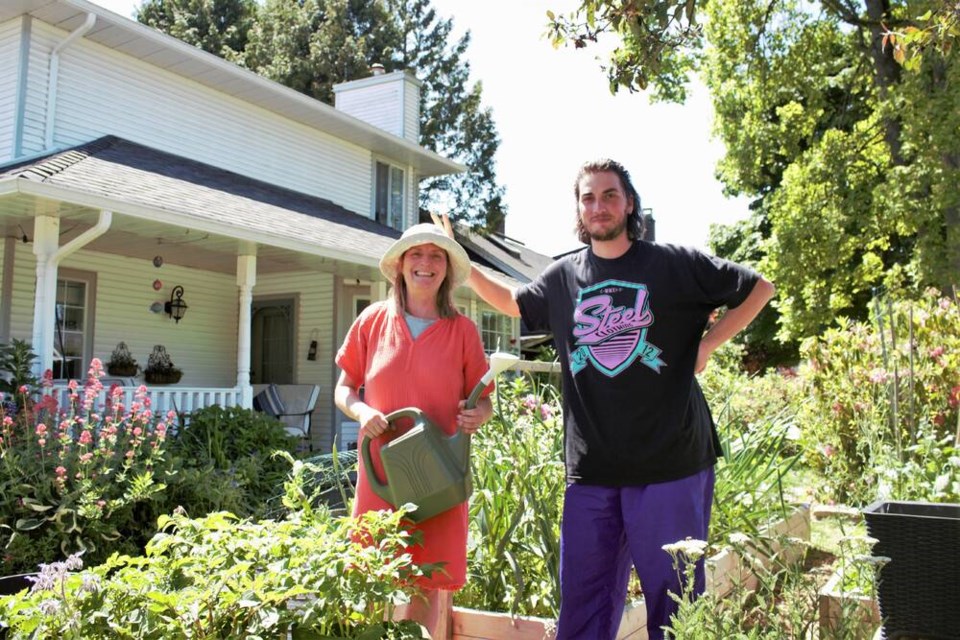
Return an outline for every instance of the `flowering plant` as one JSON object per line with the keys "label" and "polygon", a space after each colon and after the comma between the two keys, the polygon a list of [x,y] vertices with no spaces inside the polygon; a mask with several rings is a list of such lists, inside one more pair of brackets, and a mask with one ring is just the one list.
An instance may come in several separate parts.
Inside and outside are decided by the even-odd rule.
{"label": "flowering plant", "polygon": [[[164,449],[168,422],[153,415],[145,386],[138,389],[130,406],[124,407],[119,387],[110,390],[102,407],[96,404],[102,393],[102,363],[94,358],[84,387],[72,380],[69,384],[69,406],[61,411],[53,394],[41,394],[25,385],[16,391],[23,409],[13,416],[0,408],[0,549],[0,570],[7,574],[31,570],[41,562],[82,550],[92,561],[107,556],[103,547],[137,549],[146,541],[135,536],[142,531],[143,507],[151,500],[160,499],[165,485],[156,480],[163,477]],[[41,384],[45,387],[53,386],[49,371]]]}

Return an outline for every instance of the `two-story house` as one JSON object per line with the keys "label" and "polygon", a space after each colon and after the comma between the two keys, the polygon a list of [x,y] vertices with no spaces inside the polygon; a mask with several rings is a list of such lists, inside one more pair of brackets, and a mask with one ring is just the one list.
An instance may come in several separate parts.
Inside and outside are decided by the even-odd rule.
{"label": "two-story house", "polygon": [[[419,146],[419,82],[409,73],[376,74],[337,86],[333,108],[138,23],[82,0],[22,0],[0,4],[0,279],[0,344],[15,338],[31,341],[41,370],[52,369],[57,383],[83,377],[93,357],[107,361],[118,342],[125,342],[142,367],[154,345],[163,345],[183,375],[177,384],[150,388],[156,410],[187,410],[210,404],[251,406],[254,383],[319,384],[311,438],[314,450],[327,451],[336,438],[344,447],[342,416],[333,406],[334,354],[351,322],[367,303],[387,297],[387,285],[376,266],[383,251],[417,218],[418,184],[422,178],[462,171],[464,167]],[[463,287],[455,293],[458,306],[479,324],[493,312]],[[500,319],[484,335],[490,350],[498,337],[519,335],[517,321]]]}

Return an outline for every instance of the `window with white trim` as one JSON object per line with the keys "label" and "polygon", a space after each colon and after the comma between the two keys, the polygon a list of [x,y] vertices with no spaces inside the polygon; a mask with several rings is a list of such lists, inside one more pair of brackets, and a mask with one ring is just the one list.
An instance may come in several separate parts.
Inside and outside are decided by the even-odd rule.
{"label": "window with white trim", "polygon": [[399,230],[403,228],[405,191],[405,180],[404,169],[378,161],[375,165],[375,218],[378,222]]}
{"label": "window with white trim", "polygon": [[55,356],[52,370],[54,379],[63,380],[84,380],[86,376],[86,369],[91,358],[93,327],[93,296],[95,288],[95,275],[69,272],[61,273],[57,281],[54,321],[54,342]]}
{"label": "window with white trim", "polygon": [[480,314],[480,331],[484,348],[487,353],[492,353],[498,350],[505,351],[513,351],[513,321],[510,317],[491,311],[483,310]]}

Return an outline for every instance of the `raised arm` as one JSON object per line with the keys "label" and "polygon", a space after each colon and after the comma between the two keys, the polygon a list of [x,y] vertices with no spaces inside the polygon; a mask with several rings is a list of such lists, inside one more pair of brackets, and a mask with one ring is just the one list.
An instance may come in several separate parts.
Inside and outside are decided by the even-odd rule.
{"label": "raised arm", "polygon": [[704,369],[710,356],[714,351],[749,325],[773,296],[775,292],[774,284],[761,277],[756,283],[747,298],[738,306],[727,310],[702,338],[699,349],[695,371],[699,373]]}
{"label": "raised arm", "polygon": [[[482,299],[503,314],[513,317],[520,317],[520,310],[515,298],[516,289],[505,284],[489,276],[471,264],[471,271],[467,283]],[[438,215],[431,212],[431,216],[435,224],[441,227],[449,238],[455,239],[451,223],[447,214]]]}

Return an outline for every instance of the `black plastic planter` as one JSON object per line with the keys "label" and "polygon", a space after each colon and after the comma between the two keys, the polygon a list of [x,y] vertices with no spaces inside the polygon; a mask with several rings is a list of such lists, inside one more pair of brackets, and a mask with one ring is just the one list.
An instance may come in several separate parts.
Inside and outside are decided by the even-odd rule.
{"label": "black plastic planter", "polygon": [[873,555],[890,557],[890,562],[882,567],[879,575],[878,600],[883,626],[884,638],[918,637],[927,640],[960,640],[960,511],[960,504],[942,504],[919,502],[877,501],[863,510],[869,535],[879,542],[873,547]]}

